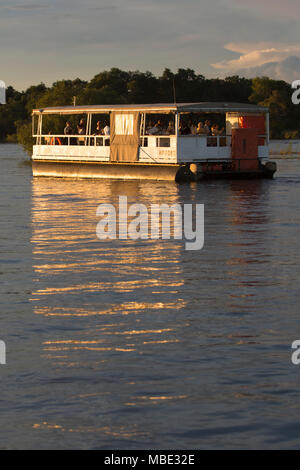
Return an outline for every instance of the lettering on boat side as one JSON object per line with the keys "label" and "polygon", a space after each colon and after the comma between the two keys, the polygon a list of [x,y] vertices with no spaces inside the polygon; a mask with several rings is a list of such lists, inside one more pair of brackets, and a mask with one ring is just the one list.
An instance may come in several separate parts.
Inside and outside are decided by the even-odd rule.
{"label": "lettering on boat side", "polygon": [[0,340],[0,365],[6,365],[6,345],[4,341]]}
{"label": "lettering on boat side", "polygon": [[117,208],[112,204],[100,204],[97,209],[96,215],[103,218],[97,225],[96,233],[99,240],[129,240],[156,240],[160,239],[165,240],[185,240],[185,250],[190,251],[202,250],[204,243],[204,204],[175,204],[171,205],[163,204],[151,204],[149,208],[144,204],[133,204],[129,206],[127,196],[119,196],[119,203]]}
{"label": "lettering on boat side", "polygon": [[5,82],[0,80],[0,105],[6,104],[6,86]]}
{"label": "lettering on boat side", "polygon": [[299,105],[300,103],[300,80],[295,80],[292,84],[292,89],[296,89],[295,90],[292,95],[292,103],[295,105]]}
{"label": "lettering on boat side", "polygon": [[295,340],[292,344],[292,346],[291,347],[294,352],[292,354],[291,360],[293,365],[300,365],[300,340]]}
{"label": "lettering on boat side", "polygon": [[159,156],[162,157],[176,157],[176,150],[159,150]]}

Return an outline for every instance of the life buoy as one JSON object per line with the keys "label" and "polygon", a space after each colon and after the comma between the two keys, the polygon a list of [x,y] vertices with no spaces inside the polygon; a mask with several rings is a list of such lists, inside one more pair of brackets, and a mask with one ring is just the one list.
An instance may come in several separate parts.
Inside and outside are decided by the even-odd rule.
{"label": "life buoy", "polygon": [[50,145],[62,145],[62,143],[60,139],[59,138],[55,138],[53,137],[50,142]]}

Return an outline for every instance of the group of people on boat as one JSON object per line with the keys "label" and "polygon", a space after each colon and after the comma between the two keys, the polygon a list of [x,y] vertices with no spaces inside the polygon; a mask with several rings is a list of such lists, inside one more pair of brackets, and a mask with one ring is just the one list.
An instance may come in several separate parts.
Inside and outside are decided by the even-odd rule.
{"label": "group of people on boat", "polygon": [[179,134],[182,135],[191,135],[216,136],[223,136],[225,133],[225,129],[223,126],[222,128],[217,124],[216,124],[211,125],[211,123],[208,119],[204,122],[200,122],[196,125],[195,123],[191,121],[187,124],[184,122],[180,125],[179,130]]}
{"label": "group of people on boat", "polygon": [[[196,125],[193,121],[187,121],[182,120],[179,127],[179,135],[205,136],[210,137],[225,136],[225,130],[223,126],[222,128],[217,124],[213,124],[208,120],[200,122]],[[75,131],[70,121],[65,122],[64,135],[69,138],[71,145],[85,145],[87,126],[84,119],[80,119]],[[176,134],[174,121],[169,121],[168,126],[167,126],[160,120],[156,121],[149,121],[147,128],[146,126],[145,134],[151,136],[170,136]],[[95,132],[91,136],[101,136],[110,137],[110,127],[108,122],[97,121]],[[214,145],[214,140],[212,138],[207,144]],[[46,143],[54,145],[53,138],[49,137],[52,141]],[[62,142],[56,142],[56,140],[61,140],[56,138],[55,139],[55,144],[62,144]],[[52,135],[50,131],[49,136]]]}
{"label": "group of people on boat", "polygon": [[175,127],[172,121],[169,122],[168,126],[164,126],[160,119],[155,124],[153,121],[149,121],[149,123],[145,131],[146,135],[175,135]]}
{"label": "group of people on boat", "polygon": [[[109,125],[105,122],[104,124],[99,121],[98,121],[96,126],[95,133],[92,135],[102,135],[109,136],[110,134],[110,129]],[[82,118],[77,126],[77,135],[86,135],[86,124],[84,120]],[[67,121],[64,130],[64,135],[71,136],[71,135],[75,135],[74,130],[70,121]]]}
{"label": "group of people on boat", "polygon": [[[196,125],[192,120],[187,123],[183,121],[182,122],[179,127],[179,135],[189,135],[218,136],[225,136],[225,128],[221,127],[217,124],[211,125],[211,121],[207,120],[204,122],[200,122]],[[149,124],[146,129],[146,135],[175,135],[175,124],[171,121],[169,122],[168,127],[164,126],[160,120],[154,124],[151,120]]]}
{"label": "group of people on boat", "polygon": [[[64,130],[64,135],[67,137],[71,137],[70,142],[71,145],[85,145],[85,138],[87,131],[86,123],[84,119],[81,119],[77,125],[77,132],[75,132],[71,122],[67,120]],[[107,122],[102,123],[98,120],[95,131],[93,135],[96,136],[108,136],[109,138],[110,132],[110,128]],[[62,145],[61,139],[57,138],[49,137],[47,144],[54,145]],[[71,136],[80,136],[84,136],[75,138]],[[49,132],[49,136],[52,135],[52,132]],[[63,142],[66,143],[68,142]]]}

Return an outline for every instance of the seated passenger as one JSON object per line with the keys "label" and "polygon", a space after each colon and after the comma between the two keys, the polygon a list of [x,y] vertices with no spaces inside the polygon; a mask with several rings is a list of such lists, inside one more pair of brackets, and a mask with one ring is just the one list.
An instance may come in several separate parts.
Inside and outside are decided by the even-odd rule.
{"label": "seated passenger", "polygon": [[152,129],[153,125],[153,122],[151,121],[149,121],[149,123],[145,130],[145,134],[148,135],[149,135],[149,130]]}
{"label": "seated passenger", "polygon": [[190,134],[190,130],[188,126],[184,123],[184,122],[180,125],[179,130],[180,135],[188,135]]}
{"label": "seated passenger", "polygon": [[45,137],[45,145],[51,145],[52,137],[51,138],[52,132],[53,131],[49,131],[48,136],[50,137]]}
{"label": "seated passenger", "polygon": [[206,135],[206,130],[205,132],[204,126],[202,122],[199,122],[197,128],[196,132],[197,132],[198,135]]}
{"label": "seated passenger", "polygon": [[175,135],[175,129],[174,125],[172,121],[170,121],[168,125],[168,127],[166,131],[166,134],[169,135]]}
{"label": "seated passenger", "polygon": [[191,121],[189,122],[190,134],[195,135],[197,134],[197,126],[196,128],[195,124]]}
{"label": "seated passenger", "polygon": [[156,123],[155,125],[150,128],[148,128],[148,134],[151,135],[158,135],[160,131],[159,126],[158,128]]}
{"label": "seated passenger", "polygon": [[216,124],[212,126],[211,129],[211,135],[214,136],[218,136],[219,134],[219,126]]}
{"label": "seated passenger", "polygon": [[204,126],[205,133],[208,135],[211,135],[211,124],[209,120],[206,120]]}
{"label": "seated passenger", "polygon": [[163,126],[161,121],[159,119],[155,125],[156,128],[158,128],[158,134],[161,135],[163,134]]}
{"label": "seated passenger", "polygon": [[216,124],[214,124],[211,128],[211,136],[214,136],[209,139],[209,145],[214,147],[218,146],[218,139],[216,138],[219,134],[219,126]]}
{"label": "seated passenger", "polygon": [[53,136],[53,132],[51,131],[50,130],[47,137],[45,137],[45,145],[63,145],[63,141],[58,137],[57,136]]}
{"label": "seated passenger", "polygon": [[105,136],[110,136],[110,127],[106,122],[105,128],[104,126],[103,132]]}

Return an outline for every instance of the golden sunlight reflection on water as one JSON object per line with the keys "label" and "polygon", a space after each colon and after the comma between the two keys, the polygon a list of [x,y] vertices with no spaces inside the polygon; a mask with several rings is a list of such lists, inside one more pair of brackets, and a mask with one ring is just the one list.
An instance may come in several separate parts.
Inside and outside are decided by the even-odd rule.
{"label": "golden sunlight reflection on water", "polygon": [[[97,319],[85,325],[72,339],[66,325],[65,338],[63,332],[59,339],[50,337],[42,345],[42,349],[49,359],[69,359],[72,363],[72,355],[77,351],[91,351],[99,355],[92,360],[101,360],[103,352],[116,352],[129,353],[135,351],[141,352],[149,345],[168,345],[179,342],[176,328],[144,328],[143,315],[163,316],[169,311],[178,311],[184,307],[186,303],[180,296],[184,281],[180,264],[180,252],[183,248],[178,241],[149,241],[138,244],[131,241],[99,241],[96,236],[96,209],[100,203],[111,203],[117,206],[119,194],[126,195],[129,203],[137,202],[148,203],[161,203],[162,186],[149,183],[95,182],[91,181],[46,179],[33,179],[32,238],[35,279],[35,289],[31,297],[35,314],[57,319],[62,318],[69,323],[81,319]],[[168,183],[168,204],[178,203],[178,186]],[[134,320],[129,323],[121,320],[129,316],[134,316]],[[113,321],[117,316],[118,324]]]}

